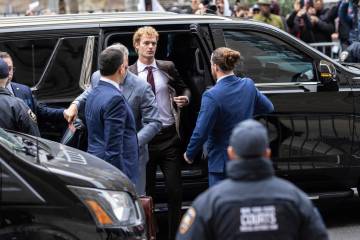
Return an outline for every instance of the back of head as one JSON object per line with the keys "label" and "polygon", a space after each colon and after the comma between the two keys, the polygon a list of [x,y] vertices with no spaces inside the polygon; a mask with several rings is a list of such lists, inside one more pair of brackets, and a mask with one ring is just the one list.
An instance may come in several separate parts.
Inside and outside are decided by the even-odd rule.
{"label": "back of head", "polygon": [[128,56],[129,54],[128,48],[124,45],[120,43],[116,42],[118,43],[113,43],[113,44],[107,47],[108,48],[113,48],[118,49],[124,53],[124,55]]}
{"label": "back of head", "polygon": [[0,59],[7,58],[11,58],[11,56],[6,52],[4,52],[0,51]]}
{"label": "back of head", "polygon": [[150,26],[145,26],[140,28],[134,33],[133,38],[133,45],[135,48],[135,43],[139,43],[142,36],[147,36],[156,37],[156,41],[157,40],[159,39],[159,35],[155,28],[154,28]]}
{"label": "back of head", "polygon": [[233,70],[240,59],[240,52],[224,47],[223,47],[215,49],[212,54],[211,59],[212,64],[214,64],[218,65],[220,69],[224,72],[232,71]]}
{"label": "back of head", "polygon": [[7,79],[9,75],[9,68],[5,61],[1,58],[0,59],[0,79],[1,83],[6,83],[7,81]]}
{"label": "back of head", "polygon": [[202,3],[205,7],[206,6],[210,4],[210,0],[201,0],[201,5]]}
{"label": "back of head", "polygon": [[251,159],[256,158],[263,157],[267,150],[269,145],[268,140],[267,131],[265,127],[259,122],[255,120],[249,119],[251,120],[246,120],[239,123],[233,130],[230,139],[229,143],[236,153],[236,155],[242,159]]}
{"label": "back of head", "polygon": [[120,50],[116,48],[108,48],[104,50],[103,50],[99,57],[99,69],[102,76],[109,76],[115,74],[119,67],[123,64],[124,60],[124,53]]}

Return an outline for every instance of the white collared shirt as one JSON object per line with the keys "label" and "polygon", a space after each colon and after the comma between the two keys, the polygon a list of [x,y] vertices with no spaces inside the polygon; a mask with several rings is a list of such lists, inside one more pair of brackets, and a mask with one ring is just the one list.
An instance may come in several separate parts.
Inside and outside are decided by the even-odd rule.
{"label": "white collared shirt", "polygon": [[113,85],[114,86],[120,91],[121,91],[119,84],[114,81],[107,78],[103,76],[101,76],[100,80],[108,83]]}
{"label": "white collared shirt", "polygon": [[223,76],[218,79],[217,78],[217,83],[227,77],[234,75],[232,72],[231,74],[230,74]]}
{"label": "white collared shirt", "polygon": [[162,121],[163,126],[169,126],[174,124],[175,120],[171,110],[171,104],[169,91],[168,86],[168,79],[159,69],[155,61],[152,64],[148,65],[141,63],[138,59],[137,63],[137,67],[138,77],[143,80],[147,81],[148,72],[146,68],[148,66],[152,66],[153,68],[152,70],[155,84],[156,100],[158,107],[160,118],[161,123]]}

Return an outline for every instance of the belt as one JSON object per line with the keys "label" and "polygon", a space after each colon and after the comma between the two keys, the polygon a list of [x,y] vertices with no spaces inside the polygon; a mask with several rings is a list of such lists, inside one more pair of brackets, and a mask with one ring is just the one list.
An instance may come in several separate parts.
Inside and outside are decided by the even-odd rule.
{"label": "belt", "polygon": [[175,124],[171,125],[162,127],[159,133],[157,134],[165,134],[170,132],[174,132],[175,131],[176,133],[176,128]]}

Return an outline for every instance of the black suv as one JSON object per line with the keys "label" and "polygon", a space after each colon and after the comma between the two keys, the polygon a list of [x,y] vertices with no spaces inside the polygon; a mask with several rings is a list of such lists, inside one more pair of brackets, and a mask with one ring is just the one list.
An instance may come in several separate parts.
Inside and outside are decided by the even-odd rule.
{"label": "black suv", "polygon": [[[235,72],[240,75],[252,78],[260,90],[270,98],[275,107],[275,112],[265,116],[257,116],[269,129],[274,167],[278,176],[288,179],[306,191],[314,198],[345,196],[352,195],[351,188],[358,186],[360,174],[359,125],[360,104],[359,100],[360,80],[360,69],[355,66],[345,66],[331,59],[290,35],[269,25],[253,21],[235,20],[214,16],[182,15],[167,13],[115,13],[107,14],[72,15],[13,18],[0,19],[0,50],[10,52],[17,70],[14,81],[32,86],[33,91],[39,101],[57,107],[65,107],[89,85],[91,73],[97,70],[97,58],[102,49],[115,42],[121,42],[130,49],[130,65],[138,58],[132,46],[132,35],[140,26],[151,25],[159,31],[160,37],[156,58],[173,61],[192,93],[191,103],[182,113],[182,139],[184,150],[192,133],[200,106],[201,95],[208,88],[216,84],[210,73],[210,54],[215,48],[226,46],[240,51],[242,60]],[[184,165],[182,173],[184,189],[184,200],[191,200],[200,192],[207,188],[207,169],[206,154],[199,154],[193,166]],[[59,141],[66,125],[46,122],[40,124],[43,137]],[[158,195],[161,199],[164,191],[161,171],[158,175]]]}
{"label": "black suv", "polygon": [[116,168],[104,161],[91,155],[73,148],[65,146],[55,142],[15,132],[7,132],[0,128],[0,239],[5,240],[35,240],[39,239],[60,240],[134,239],[146,239],[146,225],[143,211],[132,184],[128,178]]}

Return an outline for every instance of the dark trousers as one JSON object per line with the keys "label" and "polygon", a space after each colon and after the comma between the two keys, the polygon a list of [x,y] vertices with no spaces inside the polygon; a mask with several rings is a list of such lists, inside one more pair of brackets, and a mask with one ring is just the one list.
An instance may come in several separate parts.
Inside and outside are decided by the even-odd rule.
{"label": "dark trousers", "polygon": [[152,196],[154,199],[156,180],[156,170],[158,164],[165,177],[165,185],[167,190],[168,204],[168,221],[169,239],[175,239],[176,233],[180,222],[181,214],[182,193],[181,170],[181,160],[180,141],[177,134],[175,126],[164,128],[154,138],[149,144],[149,154],[150,158],[147,167],[146,190],[148,195]]}

